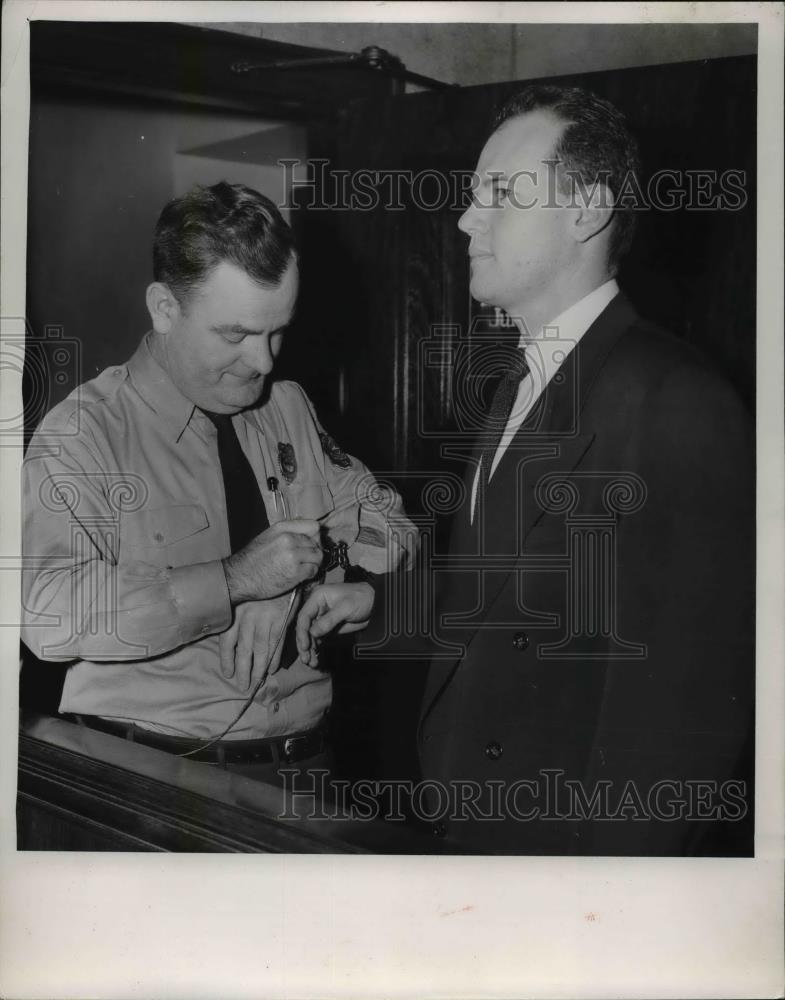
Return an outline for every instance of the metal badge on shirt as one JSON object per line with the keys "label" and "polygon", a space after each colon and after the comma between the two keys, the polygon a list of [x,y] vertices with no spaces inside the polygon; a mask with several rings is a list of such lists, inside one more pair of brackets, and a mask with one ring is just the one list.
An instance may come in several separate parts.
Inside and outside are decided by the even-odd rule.
{"label": "metal badge on shirt", "polygon": [[297,463],[293,446],[291,443],[285,443],[278,441],[278,457],[281,474],[287,483],[291,484],[294,480],[297,474]]}

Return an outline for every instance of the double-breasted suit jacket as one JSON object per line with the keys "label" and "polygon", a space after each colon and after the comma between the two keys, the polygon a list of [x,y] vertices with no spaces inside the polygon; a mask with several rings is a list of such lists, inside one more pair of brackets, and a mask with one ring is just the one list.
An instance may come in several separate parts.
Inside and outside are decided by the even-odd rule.
{"label": "double-breasted suit jacket", "polygon": [[688,345],[640,319],[622,294],[611,302],[570,353],[502,458],[471,526],[467,507],[456,515],[447,571],[437,585],[435,629],[442,641],[455,644],[457,655],[431,663],[419,730],[420,758],[440,830],[469,850],[541,854],[631,854],[744,853],[752,806],[748,752],[754,685],[754,450],[750,418],[731,387]]}

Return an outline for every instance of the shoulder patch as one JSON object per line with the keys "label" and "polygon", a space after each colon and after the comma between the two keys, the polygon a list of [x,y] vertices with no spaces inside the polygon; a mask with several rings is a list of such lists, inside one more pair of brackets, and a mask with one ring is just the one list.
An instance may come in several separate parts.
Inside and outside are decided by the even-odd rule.
{"label": "shoulder patch", "polygon": [[349,457],[340,447],[328,433],[321,431],[319,435],[323,450],[333,465],[342,468],[351,468],[351,461]]}
{"label": "shoulder patch", "polygon": [[356,541],[370,546],[384,548],[387,544],[387,535],[378,529],[364,524],[360,529]]}

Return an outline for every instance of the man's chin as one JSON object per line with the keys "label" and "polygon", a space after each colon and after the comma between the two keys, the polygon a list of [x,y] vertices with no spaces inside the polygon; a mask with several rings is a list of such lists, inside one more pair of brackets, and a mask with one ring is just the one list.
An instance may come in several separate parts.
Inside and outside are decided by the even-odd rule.
{"label": "man's chin", "polygon": [[469,283],[470,294],[478,301],[488,302],[487,296],[492,295],[493,281],[493,270],[487,266],[487,260],[483,259],[479,261],[473,261],[470,268]]}
{"label": "man's chin", "polygon": [[261,379],[246,386],[238,387],[231,391],[222,391],[220,397],[215,399],[215,408],[216,412],[236,413],[254,406],[260,401],[265,391],[267,380]]}
{"label": "man's chin", "polygon": [[483,306],[491,305],[490,298],[492,293],[488,287],[479,282],[472,281],[470,284],[469,289],[471,297],[478,303]]}

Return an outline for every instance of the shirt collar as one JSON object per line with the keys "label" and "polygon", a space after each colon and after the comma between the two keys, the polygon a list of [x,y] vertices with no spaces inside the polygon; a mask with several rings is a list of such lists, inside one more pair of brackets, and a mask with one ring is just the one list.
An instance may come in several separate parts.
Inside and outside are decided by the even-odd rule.
{"label": "shirt collar", "polygon": [[184,396],[175,385],[166,371],[154,358],[150,346],[153,331],[149,331],[142,340],[127,366],[132,383],[141,397],[162,419],[173,440],[178,441],[190,421],[196,406]]}
{"label": "shirt collar", "polygon": [[[136,351],[126,365],[134,387],[146,404],[152,408],[154,412],[162,417],[173,440],[178,442],[195,413],[201,417],[201,411],[179,391],[166,371],[153,356],[151,349],[151,343],[153,332],[149,331],[142,340]],[[254,427],[258,427],[254,417],[255,407],[241,412],[241,416]]]}
{"label": "shirt collar", "polygon": [[530,368],[540,373],[546,384],[594,322],[620,291],[615,279],[611,278],[544,325],[534,340],[525,340],[522,335],[519,346],[524,350]]}

